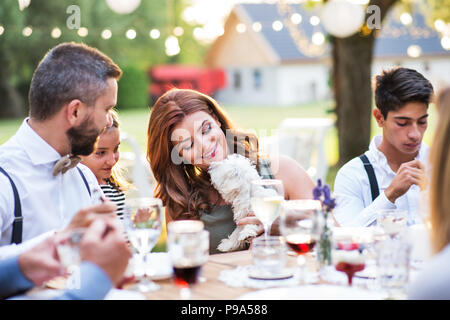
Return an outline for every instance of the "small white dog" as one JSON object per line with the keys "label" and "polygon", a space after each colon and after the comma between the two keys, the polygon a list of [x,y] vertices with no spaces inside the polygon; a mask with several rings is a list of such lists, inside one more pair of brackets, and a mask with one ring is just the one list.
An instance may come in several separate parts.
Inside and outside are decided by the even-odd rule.
{"label": "small white dog", "polygon": [[[211,164],[208,170],[210,175],[212,184],[226,202],[231,203],[233,211],[233,218],[235,222],[247,216],[251,210],[250,197],[251,181],[261,179],[255,167],[248,158],[237,154],[231,154],[225,159]],[[242,248],[246,245],[246,240],[250,237],[255,237],[257,234],[258,226],[254,224],[245,224],[247,225],[237,227],[227,239],[222,239],[217,249],[224,252],[231,251]],[[266,193],[267,189],[261,188],[261,194]]]}

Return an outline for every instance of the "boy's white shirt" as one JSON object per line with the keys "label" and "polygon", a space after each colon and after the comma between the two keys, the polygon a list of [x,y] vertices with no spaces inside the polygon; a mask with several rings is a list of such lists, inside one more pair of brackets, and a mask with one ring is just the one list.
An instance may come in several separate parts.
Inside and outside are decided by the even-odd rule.
{"label": "boy's white shirt", "polygon": [[[408,191],[402,196],[396,199],[395,204],[386,198],[384,191],[390,184],[395,176],[395,172],[391,169],[384,154],[378,148],[382,141],[383,136],[374,136],[369,146],[369,150],[365,152],[374,169],[380,191],[380,195],[372,202],[370,183],[362,162],[358,157],[353,159],[344,165],[338,172],[335,180],[334,189],[334,195],[336,198],[336,207],[334,210],[334,217],[341,226],[368,226],[372,224],[376,221],[376,211],[383,209],[400,209],[408,211],[408,225],[422,223],[420,211],[420,201],[422,197],[420,188],[416,185],[412,185]],[[427,172],[429,172],[429,166],[428,159],[429,147],[422,142],[416,159],[424,164]]]}

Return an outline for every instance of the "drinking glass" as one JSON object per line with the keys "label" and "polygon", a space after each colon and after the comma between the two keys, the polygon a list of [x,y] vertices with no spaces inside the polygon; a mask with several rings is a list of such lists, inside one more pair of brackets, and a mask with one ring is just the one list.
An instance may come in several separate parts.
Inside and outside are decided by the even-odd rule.
{"label": "drinking glass", "polygon": [[378,282],[381,288],[386,294],[386,299],[404,299],[406,296],[406,290],[409,279],[411,252],[412,248],[410,244],[398,239],[387,239],[376,244],[377,254]]}
{"label": "drinking glass", "polygon": [[79,267],[81,263],[80,244],[83,237],[86,231],[86,228],[75,228],[69,230],[63,234],[57,243],[57,247],[56,247],[58,256],[63,266],[67,269],[69,276],[67,279],[65,287],[68,289],[79,289],[80,285],[80,271]]}
{"label": "drinking glass", "polygon": [[250,199],[251,203],[251,207],[255,214],[256,218],[260,220],[264,227],[266,239],[270,235],[270,231],[273,221],[279,216],[281,205],[284,200],[284,190],[282,181],[274,179],[263,179],[259,180],[255,180],[251,181]]}
{"label": "drinking glass", "polygon": [[369,253],[368,250],[368,246],[366,243],[359,241],[354,237],[350,236],[344,238],[336,239],[333,246],[332,255],[332,260],[336,270],[345,273],[347,276],[349,286],[352,286],[352,282],[354,274],[365,269],[366,261]]}
{"label": "drinking glass", "polygon": [[190,287],[198,282],[202,266],[208,259],[209,255],[209,232],[203,229],[204,225],[201,221],[183,220],[179,220],[168,223],[167,230],[167,243],[169,256],[173,267],[175,284],[179,287],[181,299],[189,299],[191,295]]}
{"label": "drinking glass", "polygon": [[395,209],[388,209],[384,210],[377,210],[377,224],[386,234],[392,238],[394,238],[400,234],[406,228],[407,224],[407,212],[403,210]]}
{"label": "drinking glass", "polygon": [[127,235],[132,245],[136,249],[144,270],[142,279],[136,285],[131,287],[130,290],[136,290],[144,293],[154,291],[160,289],[160,286],[150,280],[146,271],[146,267],[148,256],[160,237],[161,231],[163,212],[162,200],[155,198],[133,198],[125,200],[124,217],[124,223]]}
{"label": "drinking glass", "polygon": [[249,277],[259,279],[282,279],[292,277],[292,274],[287,273],[285,268],[286,262],[286,254],[287,248],[283,237],[273,236],[267,237],[260,237],[253,239],[251,249],[253,264],[256,267],[250,272]]}
{"label": "drinking glass", "polygon": [[306,262],[305,255],[313,250],[320,236],[320,222],[319,215],[321,208],[321,203],[317,200],[287,200],[283,202],[280,219],[280,225],[281,233],[284,237],[287,244],[290,249],[297,254],[297,260],[302,276],[303,282],[309,282],[306,278],[305,267]]}

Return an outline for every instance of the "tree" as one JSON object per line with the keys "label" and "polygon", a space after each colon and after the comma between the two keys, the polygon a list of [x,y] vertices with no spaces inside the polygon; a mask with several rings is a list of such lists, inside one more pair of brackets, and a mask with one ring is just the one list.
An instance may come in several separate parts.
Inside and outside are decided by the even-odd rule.
{"label": "tree", "polygon": [[[371,70],[374,43],[376,39],[375,32],[367,26],[368,17],[373,13],[369,12],[366,16],[366,23],[358,33],[346,38],[330,37],[332,45],[333,86],[335,101],[335,112],[337,116],[337,126],[339,145],[339,159],[337,167],[341,166],[353,158],[360,155],[366,150],[370,140],[371,116],[372,103]],[[433,25],[434,20],[438,18],[448,22],[450,18],[450,0],[444,0],[422,1],[412,0],[371,0],[368,5],[379,6],[381,22],[396,3],[403,6],[405,10],[411,11],[415,6],[421,10],[429,24]]]}
{"label": "tree", "polygon": [[[370,138],[372,97],[371,78],[371,70],[373,55],[373,50],[375,39],[375,33],[366,26],[361,29],[366,30],[366,34],[358,33],[346,38],[339,38],[331,36],[332,50],[332,61],[333,68],[332,73],[335,102],[335,112],[337,116],[337,126],[339,145],[339,158],[338,167],[364,152],[367,148]],[[371,0],[369,5],[377,5],[380,9],[380,16],[382,21],[390,9],[397,0]],[[366,21],[369,16],[366,16]]]}

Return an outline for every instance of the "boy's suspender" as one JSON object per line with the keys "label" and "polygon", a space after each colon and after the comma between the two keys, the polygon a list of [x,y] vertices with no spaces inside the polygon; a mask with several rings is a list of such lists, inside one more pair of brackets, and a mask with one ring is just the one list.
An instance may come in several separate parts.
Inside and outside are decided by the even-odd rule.
{"label": "boy's suspender", "polygon": [[364,154],[359,157],[363,163],[365,169],[368,176],[371,190],[372,197],[372,201],[373,201],[378,197],[379,193],[379,189],[377,181],[373,167],[365,154]]}
{"label": "boy's suspender", "polygon": [[[23,224],[23,219],[21,207],[20,198],[16,187],[12,179],[4,169],[0,167],[0,172],[4,174],[9,180],[11,184],[13,190],[14,200],[14,220],[12,228],[12,236],[11,243],[18,244],[22,242]],[[77,167],[78,171],[80,174],[90,196],[91,196],[91,192],[87,181],[84,175],[81,170]]]}

